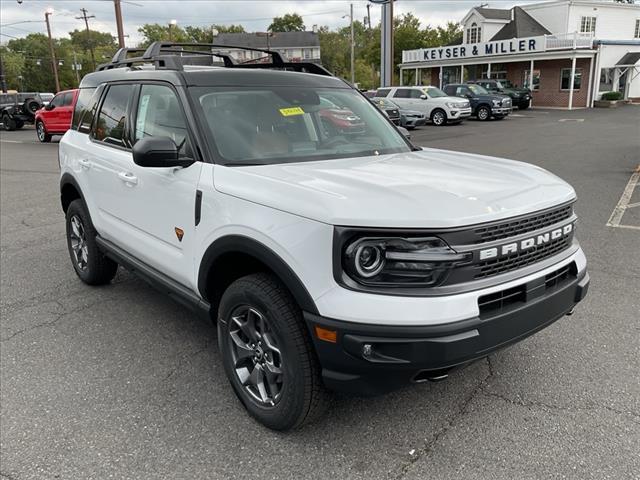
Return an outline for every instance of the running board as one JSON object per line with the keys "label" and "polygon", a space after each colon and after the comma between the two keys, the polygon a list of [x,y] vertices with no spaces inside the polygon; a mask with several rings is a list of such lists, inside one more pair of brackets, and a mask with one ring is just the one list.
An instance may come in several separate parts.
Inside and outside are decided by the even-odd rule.
{"label": "running board", "polygon": [[173,299],[184,306],[211,319],[211,307],[209,303],[202,299],[191,290],[133,256],[118,246],[100,236],[96,236],[96,242],[101,251],[109,258],[113,260],[131,272],[135,274],[155,288]]}

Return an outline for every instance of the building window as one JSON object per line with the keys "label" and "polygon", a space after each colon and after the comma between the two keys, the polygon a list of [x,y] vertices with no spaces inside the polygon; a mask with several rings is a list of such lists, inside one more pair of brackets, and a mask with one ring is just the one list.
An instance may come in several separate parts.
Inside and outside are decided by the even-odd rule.
{"label": "building window", "polygon": [[640,19],[636,19],[635,25],[634,36],[636,39],[640,38]]}
{"label": "building window", "polygon": [[[571,73],[571,68],[565,68],[561,70],[561,90],[569,90],[570,81]],[[574,77],[573,90],[580,90],[581,86],[582,73],[582,69],[576,68]]]}
{"label": "building window", "polygon": [[583,33],[595,33],[596,27],[596,17],[587,17],[583,16],[582,18],[581,16],[580,28],[580,32]]}
{"label": "building window", "polygon": [[467,28],[467,43],[479,43],[481,40],[481,27],[477,26],[478,25],[474,22],[468,30]]}
{"label": "building window", "polygon": [[304,59],[311,59],[312,57],[312,49],[308,49],[306,47],[303,51]]}
{"label": "building window", "polygon": [[[533,81],[532,90],[539,90],[540,86],[540,70],[534,68],[533,73]],[[523,83],[523,87],[527,88],[531,88],[530,85],[530,70],[525,70],[524,75]]]}

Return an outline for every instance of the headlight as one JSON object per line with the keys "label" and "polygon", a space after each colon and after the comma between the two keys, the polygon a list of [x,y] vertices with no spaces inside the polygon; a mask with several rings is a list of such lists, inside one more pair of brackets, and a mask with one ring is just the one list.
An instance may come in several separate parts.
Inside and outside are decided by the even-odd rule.
{"label": "headlight", "polygon": [[493,106],[500,106],[501,104],[501,100],[492,100]]}
{"label": "headlight", "polygon": [[363,237],[352,241],[346,245],[342,253],[342,267],[347,276],[359,284],[370,287],[432,287],[441,284],[446,278],[451,269],[457,265],[471,260],[471,253],[459,254],[441,239],[436,237],[414,238],[384,237]]}
{"label": "headlight", "polygon": [[459,104],[454,102],[448,102],[444,104],[451,109],[459,108]]}

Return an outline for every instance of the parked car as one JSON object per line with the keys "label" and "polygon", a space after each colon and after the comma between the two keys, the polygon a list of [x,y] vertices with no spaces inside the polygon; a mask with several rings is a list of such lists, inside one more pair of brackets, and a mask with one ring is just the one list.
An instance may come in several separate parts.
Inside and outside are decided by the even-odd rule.
{"label": "parked car", "polygon": [[369,90],[361,92],[368,98],[372,98],[375,97],[377,91],[375,90]]}
{"label": "parked car", "polygon": [[500,120],[507,116],[512,110],[512,105],[511,98],[505,95],[492,94],[481,86],[476,84],[448,84],[443,91],[450,95],[468,99],[471,105],[472,111],[472,115],[483,121],[493,118]]}
{"label": "parked car", "polygon": [[422,126],[426,124],[427,119],[425,114],[419,111],[414,110],[400,109],[400,125],[405,128],[409,130],[413,130],[417,127]]}
{"label": "parked car", "polygon": [[36,111],[43,105],[38,93],[0,93],[0,117],[3,127],[7,131],[11,131],[22,128],[25,123],[33,124]]}
{"label": "parked car", "polygon": [[396,125],[400,125],[401,118],[400,113],[400,109],[398,105],[388,99],[375,97],[371,99],[375,106],[379,109]]}
{"label": "parked car", "polygon": [[[493,157],[413,146],[383,114],[353,88],[318,65],[286,62],[274,51],[273,62],[252,65],[250,70],[225,59],[225,67],[190,66],[186,69],[177,44],[155,42],[141,58],[128,58],[125,50],[117,53],[111,63],[82,79],[72,127],[59,142],[60,189],[70,263],[78,278],[90,286],[110,283],[122,265],[216,324],[220,364],[233,390],[250,415],[271,429],[289,430],[326,416],[331,389],[365,396],[386,393],[412,383],[444,379],[450,371],[528,337],[570,313],[588,292],[587,260],[575,236],[575,190],[557,176],[537,166]],[[363,121],[366,130],[358,136],[323,131],[320,120],[321,98],[334,97]],[[549,335],[567,335],[566,329],[556,328]],[[190,48],[205,52],[208,45]]]}
{"label": "parked car", "polygon": [[73,113],[79,91],[78,89],[73,89],[60,92],[54,96],[52,100],[45,106],[37,111],[35,117],[36,133],[40,142],[50,142],[53,135],[62,135],[71,127]]}
{"label": "parked car", "polygon": [[445,125],[448,123],[460,123],[464,118],[468,118],[471,114],[471,110],[470,103],[457,97],[451,97],[438,88],[429,86],[414,86],[410,87],[391,87],[377,89],[376,98],[380,97],[390,99],[401,108],[414,110],[422,112],[434,125],[439,126]]}
{"label": "parked car", "polygon": [[531,100],[531,93],[529,89],[523,88],[516,88],[511,85],[511,83],[505,80],[489,79],[480,79],[482,80],[469,81],[468,84],[476,84],[481,86],[492,93],[507,95],[512,99],[512,105],[522,110],[529,108]]}
{"label": "parked car", "polygon": [[365,126],[361,119],[350,110],[339,106],[327,98],[320,98],[320,106],[323,107],[319,112],[321,120],[327,129],[334,130],[340,133],[351,134],[362,133]]}

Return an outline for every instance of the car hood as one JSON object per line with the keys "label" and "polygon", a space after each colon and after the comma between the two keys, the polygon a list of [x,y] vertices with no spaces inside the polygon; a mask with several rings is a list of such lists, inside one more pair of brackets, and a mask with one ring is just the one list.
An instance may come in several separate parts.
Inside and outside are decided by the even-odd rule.
{"label": "car hood", "polygon": [[434,97],[427,99],[432,102],[437,102],[442,105],[446,103],[453,102],[455,103],[468,102],[467,98],[458,97],[454,96],[446,96],[442,97]]}
{"label": "car hood", "polygon": [[520,162],[450,151],[424,149],[416,152],[311,162],[237,167],[215,166],[214,183],[218,191],[249,201],[329,224],[336,225],[399,228],[442,228],[469,225],[520,215],[553,206],[576,198],[573,188],[556,176],[541,168]]}

